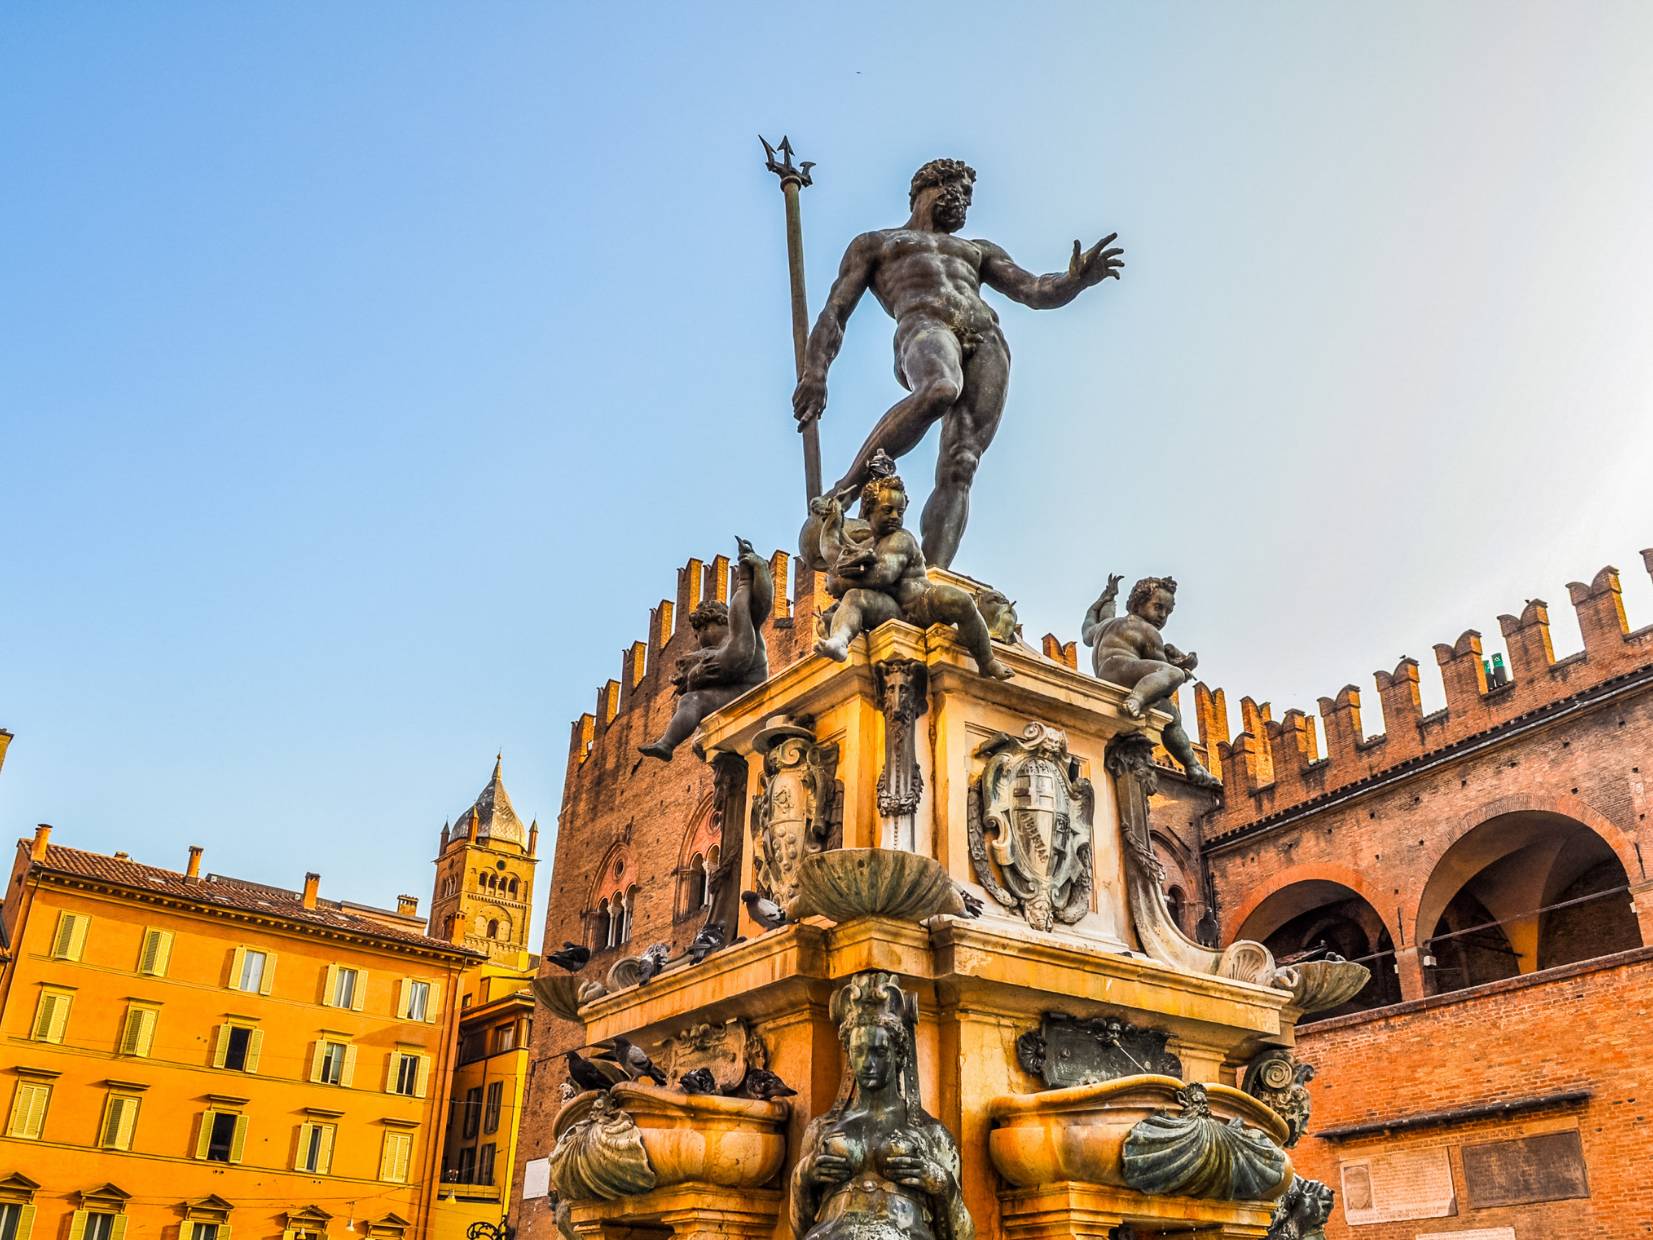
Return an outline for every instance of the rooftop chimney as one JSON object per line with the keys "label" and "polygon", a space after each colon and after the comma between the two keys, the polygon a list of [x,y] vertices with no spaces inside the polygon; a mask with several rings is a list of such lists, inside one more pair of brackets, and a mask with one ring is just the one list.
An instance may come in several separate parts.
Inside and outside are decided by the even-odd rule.
{"label": "rooftop chimney", "polygon": [[200,876],[201,860],[204,848],[197,845],[190,845],[188,851],[188,861],[185,873],[188,878],[195,879]]}
{"label": "rooftop chimney", "polygon": [[457,914],[450,914],[448,918],[447,935],[450,942],[456,945],[463,946],[466,938],[466,922]]}
{"label": "rooftop chimney", "polygon": [[44,859],[52,830],[52,825],[43,823],[37,825],[30,851],[31,860],[39,861]]}
{"label": "rooftop chimney", "polygon": [[419,902],[417,897],[403,894],[397,896],[397,910],[398,914],[411,917],[417,915]]}
{"label": "rooftop chimney", "polygon": [[305,909],[313,909],[317,908],[320,876],[317,872],[307,872],[305,877],[301,901],[302,905]]}

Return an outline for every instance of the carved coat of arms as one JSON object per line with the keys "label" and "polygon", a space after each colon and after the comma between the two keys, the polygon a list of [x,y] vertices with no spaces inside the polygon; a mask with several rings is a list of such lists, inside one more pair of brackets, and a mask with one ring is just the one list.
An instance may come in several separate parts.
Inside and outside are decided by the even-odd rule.
{"label": "carved coat of arms", "polygon": [[997,902],[1021,914],[1034,929],[1050,930],[1056,922],[1073,925],[1089,911],[1091,894],[1094,792],[1090,781],[1079,777],[1077,761],[1069,754],[1066,734],[1051,726],[1032,721],[1019,739],[1003,733],[979,747],[977,756],[989,759],[970,793],[968,835],[971,858],[978,879]]}
{"label": "carved coat of arms", "polygon": [[758,734],[754,745],[764,756],[763,769],[751,809],[751,832],[754,844],[754,880],[759,892],[789,909],[798,897],[796,869],[805,856],[827,848],[838,816],[837,745],[818,745],[810,728],[776,716]]}

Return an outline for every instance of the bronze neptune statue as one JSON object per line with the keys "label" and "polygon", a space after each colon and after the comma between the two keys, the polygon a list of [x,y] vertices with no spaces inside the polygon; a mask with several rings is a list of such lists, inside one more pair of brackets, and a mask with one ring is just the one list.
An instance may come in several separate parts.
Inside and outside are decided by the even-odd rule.
{"label": "bronze neptune statue", "polygon": [[1060,308],[1106,277],[1118,278],[1123,264],[1112,233],[1085,251],[1076,240],[1067,272],[1037,276],[1019,267],[993,242],[958,238],[971,202],[975,171],[960,160],[938,159],[925,164],[911,178],[909,220],[899,227],[866,232],[852,241],[809,340],[793,400],[795,417],[804,425],[821,416],[827,404],[827,374],[842,345],[847,320],[868,288],[897,324],[894,343],[897,380],[911,394],[889,409],[869,435],[846,475],[828,492],[846,504],[868,479],[873,455],[881,450],[897,458],[914,448],[938,420],[942,427],[935,487],[922,515],[923,550],[930,563],[947,569],[955,557],[968,517],[969,491],[979,460],[997,430],[1005,401],[1011,359],[994,310],[980,297],[983,284],[1031,308]]}
{"label": "bronze neptune statue", "polygon": [[904,993],[889,973],[871,972],[856,975],[833,996],[831,1011],[849,1062],[835,1105],[808,1125],[792,1180],[791,1223],[796,1240],[973,1240],[976,1230],[960,1193],[960,1157],[953,1137],[920,1104],[914,1034],[917,1018],[916,999]]}
{"label": "bronze neptune statue", "polygon": [[733,594],[728,605],[715,600],[700,604],[688,618],[698,641],[697,648],[679,660],[672,682],[679,696],[674,713],[663,734],[656,741],[639,747],[641,754],[669,762],[675,749],[713,712],[766,680],[769,666],[760,628],[772,610],[774,589],[770,567],[745,539],[737,538],[738,563]]}
{"label": "bronze neptune statue", "polygon": [[1165,641],[1160,632],[1175,607],[1175,579],[1151,577],[1138,581],[1128,597],[1125,617],[1115,617],[1115,603],[1121,576],[1112,574],[1104,591],[1085,616],[1081,632],[1085,644],[1093,647],[1093,675],[1131,690],[1121,706],[1130,717],[1139,719],[1150,706],[1170,712],[1173,722],[1162,731],[1165,748],[1185,770],[1192,784],[1220,789],[1221,783],[1198,759],[1183,725],[1175,691],[1191,677],[1199,659],[1193,652],[1185,654]]}

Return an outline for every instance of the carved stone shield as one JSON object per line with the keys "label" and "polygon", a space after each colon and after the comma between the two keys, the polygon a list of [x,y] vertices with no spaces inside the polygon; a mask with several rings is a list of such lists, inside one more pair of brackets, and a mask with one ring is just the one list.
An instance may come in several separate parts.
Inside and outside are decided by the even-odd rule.
{"label": "carved stone shield", "polygon": [[1002,733],[977,749],[977,756],[988,760],[969,797],[968,837],[972,862],[978,879],[997,902],[1021,914],[1034,929],[1049,930],[1057,920],[1067,925],[1079,921],[1090,908],[1094,797],[1090,782],[1078,776],[1078,763],[1069,755],[1066,735],[1058,728],[1032,721],[1019,739]]}
{"label": "carved stone shield", "polygon": [[836,745],[817,745],[809,728],[786,721],[773,721],[760,734],[756,746],[764,756],[763,770],[751,811],[751,831],[754,844],[754,880],[759,892],[790,910],[798,898],[797,868],[805,856],[827,848],[838,812],[838,787],[835,777],[838,752]]}

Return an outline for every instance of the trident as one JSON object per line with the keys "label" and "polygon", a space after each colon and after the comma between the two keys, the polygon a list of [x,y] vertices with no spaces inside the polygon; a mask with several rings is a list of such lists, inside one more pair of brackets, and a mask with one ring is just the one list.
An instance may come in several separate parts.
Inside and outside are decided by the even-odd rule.
{"label": "trident", "polygon": [[[789,137],[784,136],[777,149],[760,135],[760,141],[765,149],[767,169],[778,176],[785,203],[787,245],[791,295],[791,313],[796,377],[802,378],[808,332],[799,193],[802,188],[812,185],[810,170],[814,165],[810,160],[794,167]],[[822,485],[820,447],[818,428],[814,417],[799,423],[798,429],[803,438],[806,503],[821,494]]]}

